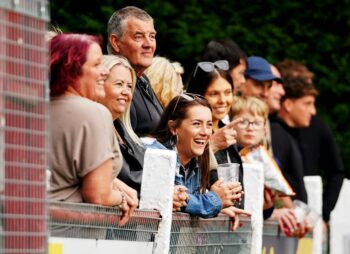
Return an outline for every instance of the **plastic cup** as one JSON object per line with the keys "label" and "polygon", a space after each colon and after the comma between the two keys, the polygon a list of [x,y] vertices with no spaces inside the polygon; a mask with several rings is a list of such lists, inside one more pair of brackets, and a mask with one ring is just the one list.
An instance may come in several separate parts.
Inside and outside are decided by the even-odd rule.
{"label": "plastic cup", "polygon": [[218,176],[219,178],[223,178],[225,184],[227,183],[238,182],[239,180],[239,166],[241,166],[237,163],[225,163],[223,164],[219,164],[217,168]]}
{"label": "plastic cup", "polygon": [[304,221],[306,217],[310,212],[310,209],[307,204],[299,200],[294,200],[293,202],[294,208],[294,212],[296,217],[297,223],[300,223]]}
{"label": "plastic cup", "polygon": [[311,229],[314,228],[317,223],[321,218],[321,217],[318,213],[311,209],[309,213],[308,213],[306,217],[306,221],[307,227]]}

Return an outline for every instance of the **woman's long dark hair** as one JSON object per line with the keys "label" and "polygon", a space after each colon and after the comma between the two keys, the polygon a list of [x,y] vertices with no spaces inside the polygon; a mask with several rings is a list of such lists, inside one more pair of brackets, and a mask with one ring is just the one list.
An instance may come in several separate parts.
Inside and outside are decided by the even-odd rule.
{"label": "woman's long dark hair", "polygon": [[[200,105],[209,108],[211,112],[211,107],[207,100],[194,94],[185,94],[190,96],[191,100],[180,95],[173,98],[165,109],[163,113],[159,123],[152,135],[154,137],[161,143],[172,142],[173,145],[176,145],[176,141],[174,141],[173,136],[168,125],[169,120],[173,120],[175,124],[175,128],[180,126],[183,120],[188,117],[188,112],[191,107]],[[201,175],[201,193],[205,193],[206,189],[210,187],[209,184],[209,173],[210,169],[209,160],[209,144],[207,144],[205,148],[204,153],[200,156],[198,156],[198,161],[200,169]]]}

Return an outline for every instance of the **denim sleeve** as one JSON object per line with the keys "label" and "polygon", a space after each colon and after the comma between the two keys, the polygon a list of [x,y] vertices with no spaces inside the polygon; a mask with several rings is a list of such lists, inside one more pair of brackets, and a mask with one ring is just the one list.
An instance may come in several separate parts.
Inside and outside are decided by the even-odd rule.
{"label": "denim sleeve", "polygon": [[215,192],[210,191],[204,194],[189,194],[189,200],[186,207],[185,206],[184,212],[188,213],[192,215],[197,216],[204,218],[208,218],[216,216],[221,210],[222,209],[222,205],[221,201],[219,197]]}

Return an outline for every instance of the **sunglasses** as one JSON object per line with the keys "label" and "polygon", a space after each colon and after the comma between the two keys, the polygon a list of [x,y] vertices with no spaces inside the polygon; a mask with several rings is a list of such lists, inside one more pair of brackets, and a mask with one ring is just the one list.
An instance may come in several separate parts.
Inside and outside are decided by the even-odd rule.
{"label": "sunglasses", "polygon": [[229,69],[229,64],[227,60],[217,60],[219,61],[211,62],[206,61],[197,63],[197,65],[194,72],[193,76],[197,76],[196,75],[198,68],[198,67],[202,69],[203,71],[207,72],[211,72],[215,70],[215,68],[217,68],[221,70],[228,71]]}
{"label": "sunglasses", "polygon": [[202,95],[191,93],[183,93],[177,96],[177,98],[176,103],[173,110],[171,115],[173,115],[177,108],[178,104],[180,100],[180,98],[182,98],[189,102],[192,101],[197,100],[195,99],[203,100],[207,100]]}

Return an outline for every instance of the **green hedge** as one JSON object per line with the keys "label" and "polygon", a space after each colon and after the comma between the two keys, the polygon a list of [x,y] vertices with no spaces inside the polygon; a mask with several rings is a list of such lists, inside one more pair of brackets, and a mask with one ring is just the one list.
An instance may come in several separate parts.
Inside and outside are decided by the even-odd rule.
{"label": "green hedge", "polygon": [[199,57],[204,46],[210,39],[229,38],[235,40],[248,55],[259,55],[268,59],[272,64],[287,58],[297,60],[307,65],[315,74],[315,84],[320,93],[317,103],[319,115],[328,122],[335,133],[338,144],[340,148],[346,169],[350,171],[350,107],[348,101],[350,90],[350,74],[349,70],[350,56],[350,1],[337,1],[323,0],[318,3],[306,0],[302,1],[252,0],[241,1],[205,0],[180,0],[167,2],[163,0],[141,1],[101,0],[70,1],[50,0],[52,25],[60,27],[63,31],[80,32],[103,35],[106,42],[106,24],[110,16],[115,10],[128,5],[134,5],[147,10],[155,18],[157,34],[157,54],[162,55],[181,62],[185,68],[185,81]]}

